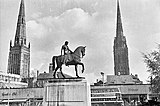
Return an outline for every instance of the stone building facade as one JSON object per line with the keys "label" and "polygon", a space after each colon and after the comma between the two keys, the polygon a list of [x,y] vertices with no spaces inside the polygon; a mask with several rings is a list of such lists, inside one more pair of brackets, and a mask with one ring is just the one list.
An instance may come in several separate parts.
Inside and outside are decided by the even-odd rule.
{"label": "stone building facade", "polygon": [[120,11],[119,2],[117,2],[117,24],[116,33],[116,37],[114,39],[114,48],[113,46],[114,52],[114,71],[115,75],[127,75],[131,74],[129,72],[129,67],[128,52],[128,48],[126,42],[126,38],[123,34],[123,30],[122,25],[121,15]]}
{"label": "stone building facade", "polygon": [[27,78],[29,77],[30,69],[30,42],[27,47],[26,40],[26,28],[25,15],[25,11],[24,0],[21,0],[21,2],[19,12],[16,31],[14,42],[14,44],[12,47],[12,41],[10,41],[10,48],[8,62],[8,66],[7,73],[20,75],[22,79],[23,78]]}

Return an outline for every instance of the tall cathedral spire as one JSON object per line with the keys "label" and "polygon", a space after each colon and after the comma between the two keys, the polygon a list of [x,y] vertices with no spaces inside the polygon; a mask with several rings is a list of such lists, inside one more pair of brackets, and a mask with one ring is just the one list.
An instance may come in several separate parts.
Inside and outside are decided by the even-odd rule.
{"label": "tall cathedral spire", "polygon": [[17,24],[16,33],[14,43],[14,45],[26,45],[26,28],[25,15],[25,11],[24,0],[21,0],[21,2],[19,12]]}
{"label": "tall cathedral spire", "polygon": [[119,4],[119,0],[117,0],[117,23],[116,36],[118,37],[119,36],[123,36],[123,32],[122,23],[120,9]]}
{"label": "tall cathedral spire", "polygon": [[21,0],[20,5],[18,17],[15,36],[14,43],[13,47],[12,44],[11,40],[10,42],[10,49],[8,61],[8,67],[7,72],[12,74],[16,74],[21,76],[21,78],[28,78],[30,73],[30,42],[27,48],[26,43],[26,30],[25,13],[25,9],[24,0]]}
{"label": "tall cathedral spire", "polygon": [[115,75],[120,75],[118,74],[125,75],[129,75],[129,67],[128,52],[128,48],[126,43],[126,39],[124,35],[123,37],[123,32],[122,23],[120,10],[119,1],[117,0],[117,21],[116,32],[116,36],[114,40],[114,69]]}

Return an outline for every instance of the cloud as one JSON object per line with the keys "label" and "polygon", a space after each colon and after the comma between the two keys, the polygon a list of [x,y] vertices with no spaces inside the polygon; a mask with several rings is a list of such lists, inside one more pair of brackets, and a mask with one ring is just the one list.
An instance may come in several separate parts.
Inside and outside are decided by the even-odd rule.
{"label": "cloud", "polygon": [[44,37],[47,32],[47,30],[44,25],[33,20],[28,22],[27,21],[27,26],[29,35],[32,35],[29,37],[34,38],[40,39]]}
{"label": "cloud", "polygon": [[42,13],[40,12],[36,12],[35,14],[34,12],[31,16],[31,18],[36,19],[41,17]]}
{"label": "cloud", "polygon": [[[59,55],[61,46],[65,40],[70,41],[69,46],[73,51],[78,45],[83,45],[87,46],[86,51],[86,55],[82,61],[85,64],[86,74],[92,74],[94,73],[93,77],[99,74],[102,71],[107,73],[105,74],[113,74],[113,43],[115,34],[116,26],[116,1],[108,0],[49,0],[45,1],[41,0],[40,1],[34,0],[29,0],[25,2],[26,6],[27,36],[27,41],[31,42],[31,68],[36,68],[42,71],[48,71],[48,67],[50,62],[53,55]],[[144,66],[141,55],[139,52],[148,51],[157,45],[154,43],[159,43],[159,36],[160,24],[159,17],[160,19],[159,7],[160,3],[159,0],[149,1],[151,0],[121,0],[120,4],[123,26],[123,30],[127,40],[127,44],[129,48],[129,53],[130,71],[135,73],[146,72]],[[10,41],[14,36],[17,17],[17,13],[19,2],[5,2],[1,1],[2,7],[1,12],[2,16],[1,20],[3,20],[1,24],[1,40],[2,41],[0,50],[4,51],[3,54],[0,54],[1,60],[0,61],[7,61],[7,57],[8,51],[9,43],[5,43]],[[63,69],[68,73],[75,75],[73,67],[73,73],[71,67],[67,67]],[[4,5],[12,5],[12,9],[8,8],[9,7]],[[1,64],[1,66],[6,68],[6,64]],[[2,59],[5,55],[6,55],[6,59]],[[11,14],[6,14],[8,12]]]}
{"label": "cloud", "polygon": [[[36,67],[41,71],[48,71],[48,67],[50,62],[53,55],[59,55],[61,46],[65,40],[68,40],[70,49],[74,50],[77,46],[82,45],[87,46],[86,51],[86,56],[82,60],[85,66],[85,71],[85,75],[90,81],[99,77],[99,72],[105,72],[105,74],[113,74],[114,70],[113,61],[113,43],[115,34],[116,22],[116,1],[112,1],[102,0],[101,1],[95,0],[67,0],[56,3],[56,0],[54,1],[49,1],[43,5],[40,9],[44,11],[34,13],[31,18],[27,23],[28,31],[27,31],[31,44],[32,63],[32,67]],[[137,2],[139,0],[129,1],[121,1],[120,4],[123,26],[124,34],[127,40],[127,44],[129,48],[129,57],[130,69],[131,73],[139,73],[141,77],[145,71],[145,66],[143,63],[142,57],[140,53],[153,47],[153,43],[155,42],[159,43],[159,23],[160,23],[159,19],[160,15],[158,11],[159,11],[159,6],[156,6],[160,3],[150,2],[149,0],[145,0]],[[74,67],[67,67],[63,66],[63,71],[75,77]],[[78,70],[79,74],[83,76],[84,74],[81,74],[81,67],[79,66]],[[55,3],[55,6],[50,5]],[[41,65],[41,68],[37,67]]]}
{"label": "cloud", "polygon": [[[113,22],[107,22],[108,17],[106,20],[100,20],[102,19],[96,17],[101,14],[97,12],[96,13],[90,14],[82,9],[80,8],[75,8],[67,10],[66,10],[66,11],[58,16],[49,16],[35,19],[27,22],[28,26],[28,34],[31,40],[32,48],[33,46],[32,52],[33,58],[32,62],[34,68],[35,67],[37,66],[33,63],[39,63],[39,64],[43,63],[43,69],[41,68],[43,70],[48,70],[48,65],[53,55],[59,55],[61,46],[64,42],[65,40],[69,40],[70,44],[69,45],[72,50],[74,50],[77,46],[82,45],[87,46],[86,55],[86,57],[84,57],[84,62],[86,70],[86,73],[91,73],[95,72],[98,73],[98,72],[106,69],[107,60],[111,62],[108,64],[112,64],[111,57],[112,52],[108,53],[109,50],[106,48],[111,48],[106,44],[107,39],[109,40],[110,44],[112,44],[111,39],[113,37],[112,33],[114,32],[109,32],[108,27],[109,29],[113,27]],[[69,71],[73,69],[64,68],[64,72],[70,73],[70,74],[74,76],[75,74]],[[45,58],[42,57],[47,57]]]}

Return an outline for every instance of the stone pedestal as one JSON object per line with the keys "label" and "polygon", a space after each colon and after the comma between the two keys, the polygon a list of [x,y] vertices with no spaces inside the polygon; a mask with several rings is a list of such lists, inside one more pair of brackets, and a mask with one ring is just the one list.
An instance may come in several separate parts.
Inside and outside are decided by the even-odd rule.
{"label": "stone pedestal", "polygon": [[47,83],[46,82],[45,89],[45,94],[44,99],[43,106],[91,106],[90,90],[90,86],[85,79],[77,79],[71,78],[69,79],[53,79]]}

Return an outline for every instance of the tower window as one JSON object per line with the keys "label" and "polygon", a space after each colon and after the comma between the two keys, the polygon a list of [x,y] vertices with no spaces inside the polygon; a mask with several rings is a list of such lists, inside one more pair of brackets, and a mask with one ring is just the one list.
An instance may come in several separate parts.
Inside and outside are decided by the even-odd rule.
{"label": "tower window", "polygon": [[24,44],[26,44],[26,39],[24,39]]}
{"label": "tower window", "polygon": [[17,38],[17,44],[19,44],[19,38]]}
{"label": "tower window", "polygon": [[22,19],[22,25],[23,23],[23,17]]}

